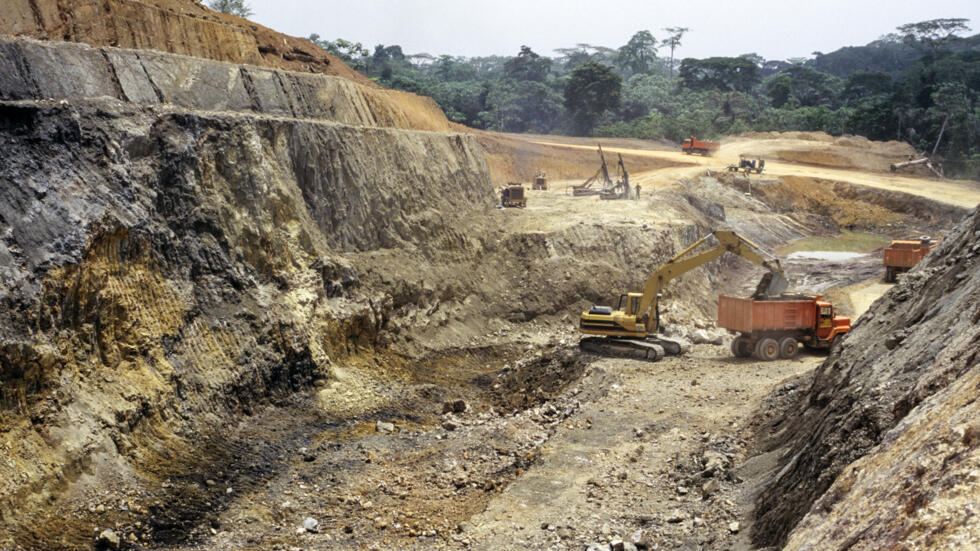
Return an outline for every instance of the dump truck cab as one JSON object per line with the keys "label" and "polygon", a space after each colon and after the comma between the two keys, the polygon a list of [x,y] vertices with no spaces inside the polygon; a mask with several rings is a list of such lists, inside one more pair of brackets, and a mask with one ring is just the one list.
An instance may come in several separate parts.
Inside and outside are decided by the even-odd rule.
{"label": "dump truck cab", "polygon": [[817,300],[816,303],[816,313],[817,317],[815,325],[816,329],[815,333],[818,340],[830,343],[839,335],[846,333],[850,330],[850,318],[843,316],[836,316],[834,307],[831,303]]}

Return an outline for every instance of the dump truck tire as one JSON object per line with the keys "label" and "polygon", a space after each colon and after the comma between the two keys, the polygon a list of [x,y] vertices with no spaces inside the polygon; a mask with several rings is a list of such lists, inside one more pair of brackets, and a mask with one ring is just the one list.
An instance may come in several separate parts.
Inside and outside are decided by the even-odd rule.
{"label": "dump truck tire", "polygon": [[796,356],[799,346],[797,340],[791,337],[787,337],[779,340],[779,349],[780,357],[785,358],[792,358]]}
{"label": "dump truck tire", "polygon": [[745,358],[751,356],[751,353],[749,345],[750,344],[749,340],[743,337],[736,337],[731,344],[731,350],[734,356],[740,358]]}
{"label": "dump truck tire", "polygon": [[779,356],[779,343],[771,338],[764,338],[758,342],[755,348],[755,355],[757,359],[765,361],[771,361],[777,359]]}

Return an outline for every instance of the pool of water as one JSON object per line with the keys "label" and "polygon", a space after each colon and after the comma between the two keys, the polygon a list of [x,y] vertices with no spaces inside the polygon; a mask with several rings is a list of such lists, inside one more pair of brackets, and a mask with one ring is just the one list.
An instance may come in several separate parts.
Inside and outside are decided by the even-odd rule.
{"label": "pool of water", "polygon": [[787,255],[800,251],[815,251],[819,252],[832,251],[863,253],[867,253],[888,244],[889,238],[884,236],[863,232],[857,232],[844,229],[838,236],[830,237],[811,237],[800,239],[780,248],[776,252],[780,255]]}
{"label": "pool of water", "polygon": [[788,254],[786,258],[790,260],[819,260],[835,262],[839,262],[856,259],[867,256],[865,253],[840,251],[798,251]]}

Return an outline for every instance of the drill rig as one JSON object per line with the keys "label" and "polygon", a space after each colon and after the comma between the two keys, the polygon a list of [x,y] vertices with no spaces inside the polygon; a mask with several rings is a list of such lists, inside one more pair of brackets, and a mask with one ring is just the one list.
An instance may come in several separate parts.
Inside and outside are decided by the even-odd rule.
{"label": "drill rig", "polygon": [[[572,186],[572,196],[582,196],[599,195],[601,199],[607,200],[622,199],[629,199],[631,190],[628,175],[623,162],[621,154],[619,155],[617,180],[614,182],[610,176],[607,164],[600,144],[598,149],[601,165],[594,175],[581,184]],[[600,187],[597,189],[593,186],[598,183]]]}
{"label": "drill rig", "polygon": [[[583,338],[580,342],[580,348],[588,352],[656,361],[666,355],[675,355],[683,352],[681,344],[662,337],[659,333],[661,327],[659,311],[659,302],[662,290],[669,281],[728,252],[736,254],[768,269],[753,296],[759,298],[775,296],[786,290],[788,283],[777,258],[764,258],[765,253],[757,246],[733,231],[719,230],[711,233],[696,242],[650,274],[642,291],[622,294],[616,309],[608,306],[593,306],[581,314],[579,327],[582,333],[600,336]],[[713,236],[719,244],[699,253],[692,252]]]}

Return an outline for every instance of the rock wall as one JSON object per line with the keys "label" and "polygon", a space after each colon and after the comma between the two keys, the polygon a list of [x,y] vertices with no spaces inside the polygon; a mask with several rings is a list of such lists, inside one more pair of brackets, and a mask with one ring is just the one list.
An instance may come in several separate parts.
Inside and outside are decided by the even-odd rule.
{"label": "rock wall", "polygon": [[778,471],[758,499],[754,541],[761,545],[786,545],[788,549],[870,549],[975,548],[980,540],[975,516],[980,490],[977,475],[980,464],[980,406],[976,400],[980,369],[980,211],[974,210],[919,266],[905,276],[861,318],[841,346],[822,365],[799,403],[767,426],[773,431],[768,449],[781,450]]}
{"label": "rock wall", "polygon": [[140,105],[152,106],[165,104],[200,111],[233,111],[332,121],[344,124],[421,130],[450,131],[450,124],[432,99],[362,85],[345,78],[279,70],[256,66],[240,65],[179,55],[104,47],[98,48],[72,43],[52,43],[0,37],[0,100],[78,99],[107,97]]}
{"label": "rock wall", "polygon": [[0,519],[14,526],[16,509],[46,506],[45,499],[84,477],[104,477],[96,458],[123,457],[138,469],[146,469],[153,449],[178,449],[217,420],[335,376],[334,366],[370,361],[391,309],[376,289],[362,288],[357,271],[342,254],[391,247],[410,248],[439,234],[431,227],[494,205],[486,165],[474,138],[460,135],[353,126],[289,119],[144,108],[116,101],[73,100],[68,105],[53,101],[0,103],[0,136],[4,153],[0,182],[0,431],[19,445],[0,468]]}

